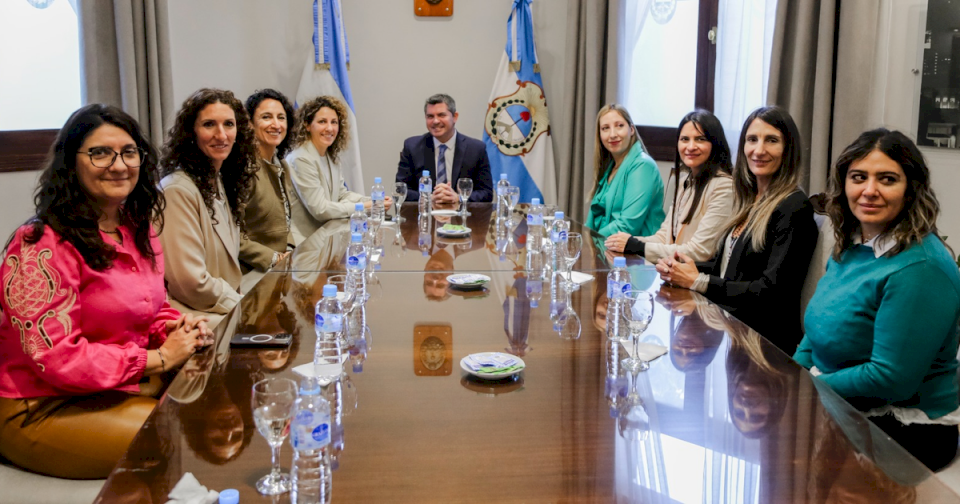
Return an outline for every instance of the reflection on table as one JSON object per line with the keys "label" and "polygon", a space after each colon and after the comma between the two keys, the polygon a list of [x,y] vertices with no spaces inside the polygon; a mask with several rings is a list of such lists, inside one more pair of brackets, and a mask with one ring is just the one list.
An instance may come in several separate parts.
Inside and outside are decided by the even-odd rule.
{"label": "reflection on table", "polygon": [[[387,246],[380,271],[376,271],[378,293],[347,317],[348,362],[342,376],[323,391],[333,406],[334,502],[748,502],[960,502],[960,498],[835,394],[816,385],[808,373],[760,336],[697,294],[660,285],[652,266],[631,266],[632,284],[657,294],[654,317],[642,340],[667,347],[668,354],[652,362],[649,370],[633,374],[622,369],[623,345],[605,336],[616,311],[606,299],[605,253],[585,243],[582,264],[595,278],[571,293],[557,288],[555,276],[537,277],[508,259],[505,265],[488,240],[453,255],[454,271],[477,271],[466,259],[475,256],[492,280],[477,296],[426,282],[425,275],[442,269],[427,268],[412,232],[397,258]],[[313,308],[327,279],[342,272],[343,230],[332,224],[318,231],[294,257],[289,271],[268,273],[217,331],[218,343],[189,361],[104,488],[98,502],[122,502],[125,494],[160,503],[185,472],[192,472],[204,486],[216,489],[239,488],[242,502],[268,502],[252,486],[269,469],[270,451],[264,439],[255,434],[250,403],[250,385],[267,375],[294,377],[293,366],[313,361]],[[460,370],[459,360],[468,354],[497,350],[523,357],[527,367],[519,376],[496,382],[479,381]],[[228,341],[236,331],[251,333],[291,332],[294,344],[285,350],[231,348]],[[471,227],[482,228],[482,208],[472,205]],[[288,470],[292,451],[284,445],[281,465]],[[428,256],[444,251],[433,243]],[[416,232],[416,214],[407,216]]]}

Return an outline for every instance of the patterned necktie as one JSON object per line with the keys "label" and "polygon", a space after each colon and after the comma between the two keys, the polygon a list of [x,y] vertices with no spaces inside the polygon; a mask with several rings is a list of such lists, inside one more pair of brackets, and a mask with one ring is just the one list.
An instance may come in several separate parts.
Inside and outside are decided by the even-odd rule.
{"label": "patterned necktie", "polygon": [[436,180],[437,184],[444,183],[447,181],[446,165],[445,154],[447,147],[444,143],[439,146],[439,152],[437,164],[437,176]]}

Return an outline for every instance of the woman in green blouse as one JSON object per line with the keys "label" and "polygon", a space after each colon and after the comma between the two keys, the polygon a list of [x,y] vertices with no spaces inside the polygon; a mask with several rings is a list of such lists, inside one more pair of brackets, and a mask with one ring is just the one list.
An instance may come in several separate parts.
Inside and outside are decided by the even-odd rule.
{"label": "woman in green blouse", "polygon": [[586,224],[600,235],[608,236],[618,232],[624,232],[636,236],[648,236],[656,233],[665,217],[663,209],[664,185],[655,161],[646,152],[628,112],[622,105],[610,104],[602,108],[598,114],[594,157],[595,179],[592,198]]}

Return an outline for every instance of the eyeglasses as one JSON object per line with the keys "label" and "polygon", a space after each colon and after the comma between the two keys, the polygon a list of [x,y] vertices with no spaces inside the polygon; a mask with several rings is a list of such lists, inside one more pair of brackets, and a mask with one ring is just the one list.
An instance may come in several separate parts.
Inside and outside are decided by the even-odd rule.
{"label": "eyeglasses", "polygon": [[108,168],[113,165],[119,155],[124,163],[129,168],[138,168],[142,163],[144,153],[142,149],[134,147],[123,148],[122,152],[118,152],[108,147],[99,146],[91,148],[86,152],[80,152],[80,154],[84,154],[89,156],[92,164],[96,167],[101,168]]}

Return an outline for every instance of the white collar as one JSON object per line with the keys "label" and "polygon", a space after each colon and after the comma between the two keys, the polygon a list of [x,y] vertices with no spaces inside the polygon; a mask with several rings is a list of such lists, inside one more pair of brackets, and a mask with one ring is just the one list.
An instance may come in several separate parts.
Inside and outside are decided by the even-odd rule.
{"label": "white collar", "polygon": [[436,137],[432,137],[434,144],[435,150],[438,150],[441,144],[446,145],[448,150],[453,151],[455,150],[455,148],[457,133],[456,129],[454,129],[453,134],[450,139],[446,142],[440,142]]}
{"label": "white collar", "polygon": [[874,237],[866,242],[862,242],[862,233],[856,233],[853,240],[853,245],[862,245],[870,247],[874,250],[875,257],[879,258],[891,250],[895,246],[896,242],[886,233],[882,233]]}

